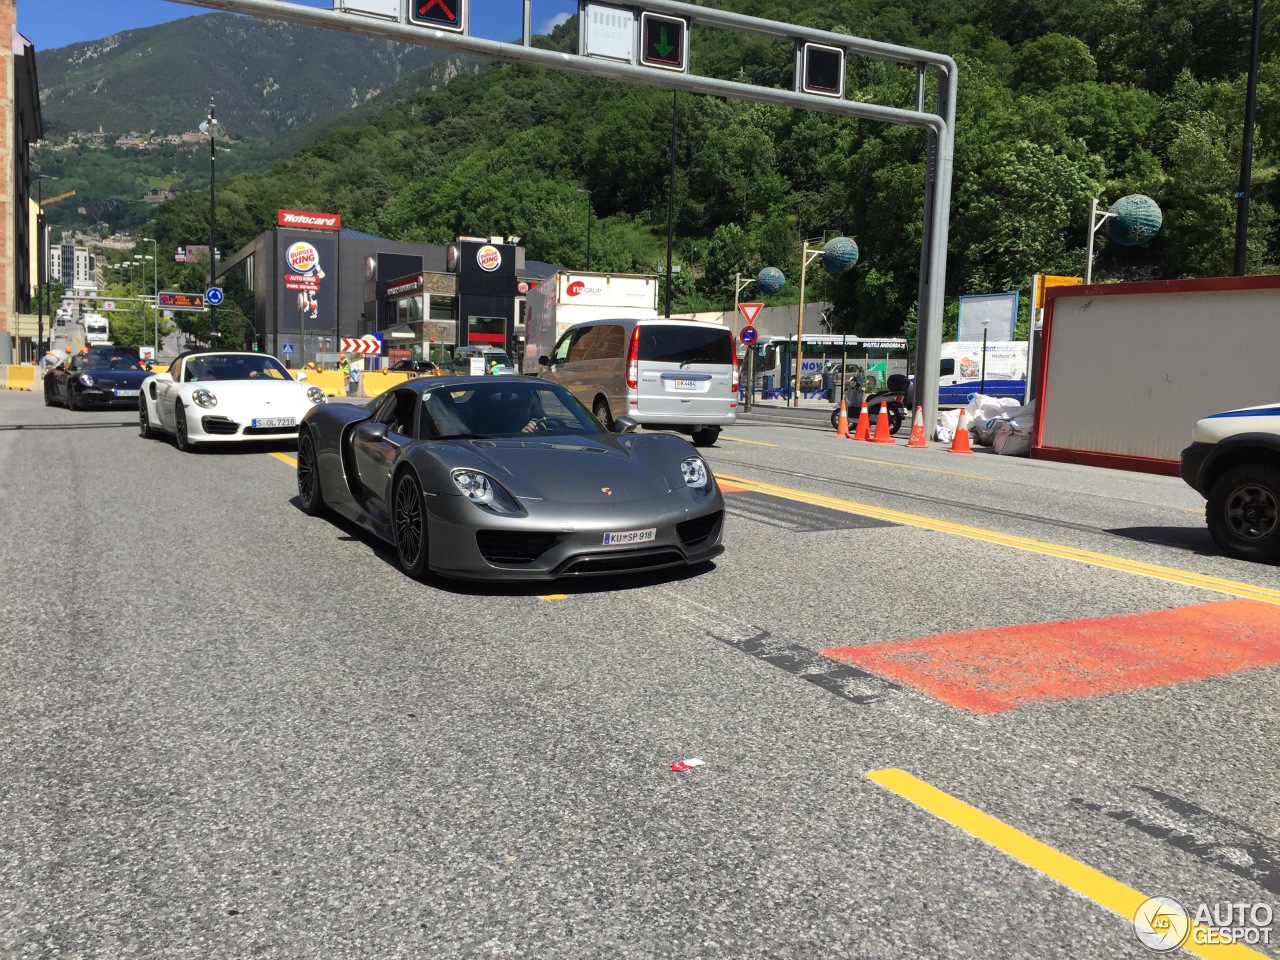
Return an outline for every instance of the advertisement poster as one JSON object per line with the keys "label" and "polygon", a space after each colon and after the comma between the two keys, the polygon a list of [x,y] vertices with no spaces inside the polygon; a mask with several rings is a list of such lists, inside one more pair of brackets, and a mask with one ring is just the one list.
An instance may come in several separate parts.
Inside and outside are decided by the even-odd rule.
{"label": "advertisement poster", "polygon": [[284,249],[283,263],[284,307],[280,319],[280,334],[292,333],[314,335],[332,334],[336,327],[336,248],[333,238],[315,235],[303,236],[293,234],[284,236],[281,241]]}

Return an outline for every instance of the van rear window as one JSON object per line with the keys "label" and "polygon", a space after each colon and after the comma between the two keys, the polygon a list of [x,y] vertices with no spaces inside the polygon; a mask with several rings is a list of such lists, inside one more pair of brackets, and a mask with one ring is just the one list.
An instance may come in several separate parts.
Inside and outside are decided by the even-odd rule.
{"label": "van rear window", "polygon": [[727,329],[709,329],[692,326],[670,325],[640,327],[639,351],[638,356],[641,361],[680,363],[702,363],[731,364],[733,360],[732,337]]}

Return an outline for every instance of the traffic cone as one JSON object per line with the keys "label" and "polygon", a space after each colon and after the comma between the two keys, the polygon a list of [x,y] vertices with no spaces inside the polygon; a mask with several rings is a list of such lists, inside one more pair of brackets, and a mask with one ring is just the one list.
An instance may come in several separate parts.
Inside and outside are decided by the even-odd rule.
{"label": "traffic cone", "polygon": [[846,399],[842,397],[839,414],[836,437],[839,438],[847,438],[849,433],[848,422],[848,412]]}
{"label": "traffic cone", "polygon": [[961,409],[953,443],[948,452],[963,454],[972,454],[967,419],[967,412]]}
{"label": "traffic cone", "polygon": [[871,439],[870,432],[870,421],[868,407],[864,396],[855,430],[852,439],[859,441],[867,441]]}
{"label": "traffic cone", "polygon": [[874,442],[891,444],[896,443],[891,431],[887,402],[882,401],[880,405],[874,436]]}
{"label": "traffic cone", "polygon": [[914,417],[910,439],[906,446],[909,448],[927,448],[928,445],[925,433],[925,428],[923,420],[922,407],[917,406]]}

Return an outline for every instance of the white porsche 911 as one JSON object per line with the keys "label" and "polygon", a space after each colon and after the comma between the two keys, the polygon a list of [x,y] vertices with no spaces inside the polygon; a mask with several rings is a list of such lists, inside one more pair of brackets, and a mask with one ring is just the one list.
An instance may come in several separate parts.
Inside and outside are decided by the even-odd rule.
{"label": "white porsche 911", "polygon": [[157,374],[142,381],[139,400],[140,435],[146,439],[163,432],[173,435],[178,448],[185,451],[204,443],[281,439],[296,439],[303,414],[326,399],[321,389],[294,379],[290,372],[272,356],[253,352],[216,350],[200,350],[181,354],[166,373]]}

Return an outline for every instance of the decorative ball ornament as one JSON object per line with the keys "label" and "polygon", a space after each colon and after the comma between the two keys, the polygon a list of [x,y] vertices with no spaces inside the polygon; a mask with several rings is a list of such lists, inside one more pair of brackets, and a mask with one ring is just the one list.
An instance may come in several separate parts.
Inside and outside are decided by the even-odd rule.
{"label": "decorative ball ornament", "polygon": [[1158,233],[1162,224],[1162,213],[1156,202],[1149,197],[1139,194],[1124,196],[1116,201],[1109,210],[1113,215],[1107,222],[1109,236],[1112,241],[1123,246],[1135,246],[1147,243]]}
{"label": "decorative ball ornament", "polygon": [[766,295],[773,295],[782,290],[785,284],[785,277],[781,270],[775,267],[766,267],[760,271],[756,279],[759,287]]}
{"label": "decorative ball ornament", "polygon": [[859,259],[859,251],[855,242],[847,237],[840,236],[828,240],[823,248],[822,259],[824,268],[833,276],[838,278],[852,269]]}

